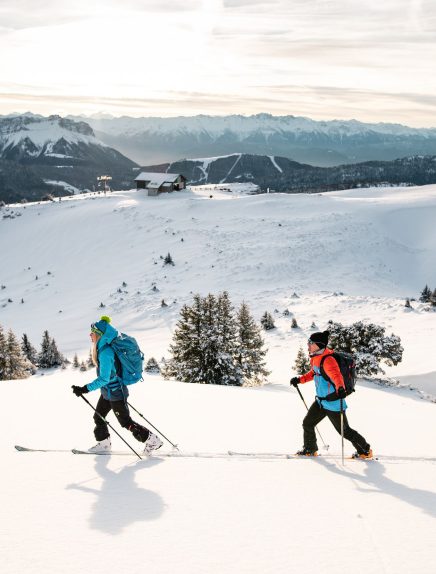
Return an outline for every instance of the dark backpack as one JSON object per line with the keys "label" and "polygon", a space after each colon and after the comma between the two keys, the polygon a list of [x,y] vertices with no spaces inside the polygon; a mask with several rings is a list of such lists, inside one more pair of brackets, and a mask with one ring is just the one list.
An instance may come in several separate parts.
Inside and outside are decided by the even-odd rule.
{"label": "dark backpack", "polygon": [[[323,367],[324,360],[332,356],[336,361],[340,369],[344,382],[346,395],[348,396],[355,391],[356,379],[356,363],[353,355],[342,351],[334,351],[332,354],[324,356],[321,360],[320,367],[321,376],[335,386],[333,382],[326,373]],[[335,400],[333,397],[329,400]],[[327,396],[331,398],[331,395]]]}
{"label": "dark backpack", "polygon": [[140,349],[136,339],[121,332],[110,344],[110,346],[114,351],[116,359],[116,370],[121,383],[125,385],[131,385],[143,379],[142,375],[144,355]]}

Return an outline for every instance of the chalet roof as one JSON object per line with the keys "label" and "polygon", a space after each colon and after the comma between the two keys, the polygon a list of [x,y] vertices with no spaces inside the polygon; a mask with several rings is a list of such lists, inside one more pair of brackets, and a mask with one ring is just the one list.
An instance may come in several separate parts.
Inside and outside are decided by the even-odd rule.
{"label": "chalet roof", "polygon": [[159,187],[165,183],[172,183],[176,181],[176,179],[182,174],[166,173],[141,172],[135,179],[135,181],[143,181],[148,182],[148,187]]}

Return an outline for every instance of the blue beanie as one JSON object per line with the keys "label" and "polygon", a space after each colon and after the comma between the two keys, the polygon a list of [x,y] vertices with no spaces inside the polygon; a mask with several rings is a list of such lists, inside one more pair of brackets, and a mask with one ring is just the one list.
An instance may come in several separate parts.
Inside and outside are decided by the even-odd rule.
{"label": "blue beanie", "polygon": [[102,316],[99,321],[96,322],[91,324],[91,332],[93,332],[101,336],[105,333],[107,326],[111,321],[111,318],[107,316]]}

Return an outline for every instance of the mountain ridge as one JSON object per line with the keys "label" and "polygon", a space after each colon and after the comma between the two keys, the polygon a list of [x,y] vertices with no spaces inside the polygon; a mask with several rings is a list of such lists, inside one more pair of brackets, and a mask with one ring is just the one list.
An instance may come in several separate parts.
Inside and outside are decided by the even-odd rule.
{"label": "mountain ridge", "polygon": [[[78,189],[92,189],[97,182],[96,178],[109,170],[113,183],[117,188],[124,189],[132,186],[133,170],[137,166],[133,161],[96,138],[92,128],[86,122],[73,120],[55,115],[47,117],[26,114],[22,116],[0,117],[0,199],[7,201],[19,201],[23,199],[39,199],[45,194],[55,191],[57,195],[68,195],[68,185],[59,184],[53,186],[53,182],[64,182]],[[21,171],[26,167],[24,181]]]}
{"label": "mountain ridge", "polygon": [[304,163],[324,167],[375,160],[390,160],[409,155],[427,155],[436,154],[436,128],[417,128],[391,123],[367,123],[356,120],[337,120],[319,121],[293,115],[279,116],[264,113],[250,116],[235,115],[223,116],[209,116],[205,115],[170,117],[146,117],[136,118],[124,116],[118,118],[75,116],[68,117],[88,122],[102,141],[116,148],[137,162],[158,164],[167,161],[175,161],[182,157],[199,157],[225,155],[236,153],[279,155]]}

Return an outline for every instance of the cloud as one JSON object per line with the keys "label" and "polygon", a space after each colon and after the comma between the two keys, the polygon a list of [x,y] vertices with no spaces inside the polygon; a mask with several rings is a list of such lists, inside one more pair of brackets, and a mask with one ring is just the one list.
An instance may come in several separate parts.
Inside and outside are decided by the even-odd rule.
{"label": "cloud", "polygon": [[90,2],[86,0],[1,0],[0,7],[0,20],[2,28],[8,30],[18,30],[53,26],[96,18],[102,20],[115,14],[124,15],[130,13],[181,13],[198,10],[203,4],[204,0],[94,0]]}

